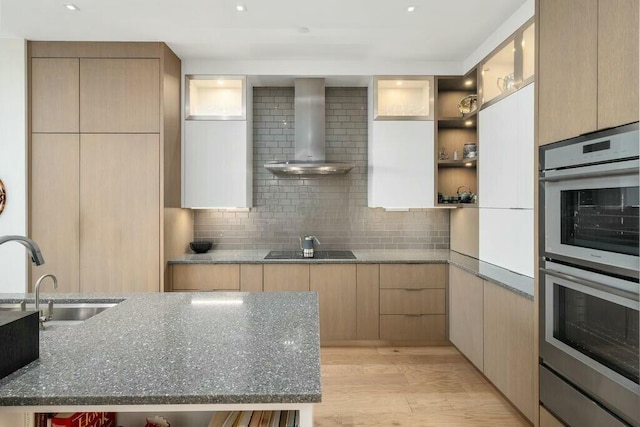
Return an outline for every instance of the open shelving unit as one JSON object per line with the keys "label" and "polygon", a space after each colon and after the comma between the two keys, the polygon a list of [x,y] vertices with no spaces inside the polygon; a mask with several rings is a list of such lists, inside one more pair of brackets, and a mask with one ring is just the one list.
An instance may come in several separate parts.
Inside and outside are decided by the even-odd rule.
{"label": "open shelving unit", "polygon": [[[456,196],[459,189],[477,194],[478,184],[477,174],[478,166],[478,157],[466,159],[462,157],[464,144],[469,142],[478,143],[477,130],[477,115],[479,107],[479,100],[476,104],[477,108],[466,114],[461,113],[458,108],[460,100],[469,95],[474,95],[478,93],[477,69],[473,69],[466,76],[438,76],[435,83],[435,157],[436,161],[435,174],[435,206],[456,207],[468,205],[473,207],[478,205],[469,203],[443,203],[440,196]],[[444,159],[439,158],[442,148],[446,151],[448,157]],[[454,154],[457,150],[458,159],[454,161]]]}

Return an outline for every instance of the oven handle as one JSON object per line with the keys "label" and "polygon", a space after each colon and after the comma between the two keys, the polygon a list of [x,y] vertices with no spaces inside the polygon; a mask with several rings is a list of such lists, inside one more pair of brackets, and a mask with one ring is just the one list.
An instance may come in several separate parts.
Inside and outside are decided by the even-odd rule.
{"label": "oven handle", "polygon": [[595,289],[619,296],[628,299],[639,301],[639,294],[608,286],[586,279],[581,278],[568,274],[548,269],[540,268],[540,271],[551,276],[563,279]]}
{"label": "oven handle", "polygon": [[638,170],[637,166],[635,167],[613,170],[586,172],[569,174],[565,174],[556,176],[550,176],[540,177],[539,180],[541,182],[554,182],[567,180],[574,179],[579,179],[597,177],[603,177],[614,176],[627,175],[638,174]]}

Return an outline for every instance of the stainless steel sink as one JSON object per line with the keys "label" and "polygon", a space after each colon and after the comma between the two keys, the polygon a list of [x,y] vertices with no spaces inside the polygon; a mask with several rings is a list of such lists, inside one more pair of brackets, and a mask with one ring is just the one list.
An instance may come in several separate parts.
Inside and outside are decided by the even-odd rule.
{"label": "stainless steel sink", "polygon": [[[116,305],[115,303],[54,303],[50,313],[49,306],[45,301],[40,306],[45,316],[50,316],[50,320],[44,323],[47,326],[62,325],[71,325],[80,323]],[[23,309],[21,303],[0,303],[0,311],[18,311]],[[23,310],[31,311],[35,310],[35,304],[26,304]]]}
{"label": "stainless steel sink", "polygon": [[325,251],[315,251],[313,258],[304,258],[302,252],[303,251],[271,251],[266,255],[264,259],[282,259],[286,260],[291,259],[332,259],[336,260],[347,259],[357,259],[351,250],[327,250]]}

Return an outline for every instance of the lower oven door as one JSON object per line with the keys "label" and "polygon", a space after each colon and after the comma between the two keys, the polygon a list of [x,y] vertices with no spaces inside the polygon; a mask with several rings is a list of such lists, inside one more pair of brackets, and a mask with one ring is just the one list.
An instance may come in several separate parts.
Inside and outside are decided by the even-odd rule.
{"label": "lower oven door", "polygon": [[[630,424],[640,426],[639,343],[639,320],[638,283],[582,270],[546,261],[541,271],[542,285],[540,291],[541,311],[540,322],[540,351],[541,363],[547,366],[587,395]],[[541,389],[541,400],[545,399]]]}

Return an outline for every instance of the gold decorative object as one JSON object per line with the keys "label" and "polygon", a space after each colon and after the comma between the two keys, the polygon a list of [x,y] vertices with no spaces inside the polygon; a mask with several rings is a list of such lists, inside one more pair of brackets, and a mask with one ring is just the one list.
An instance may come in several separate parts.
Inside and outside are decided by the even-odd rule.
{"label": "gold decorative object", "polygon": [[464,97],[459,101],[458,105],[458,109],[462,115],[469,114],[477,110],[477,93],[472,95],[468,95]]}
{"label": "gold decorative object", "polygon": [[1,179],[0,182],[0,214],[2,213],[6,205],[6,200],[7,198],[6,193],[6,189]]}

